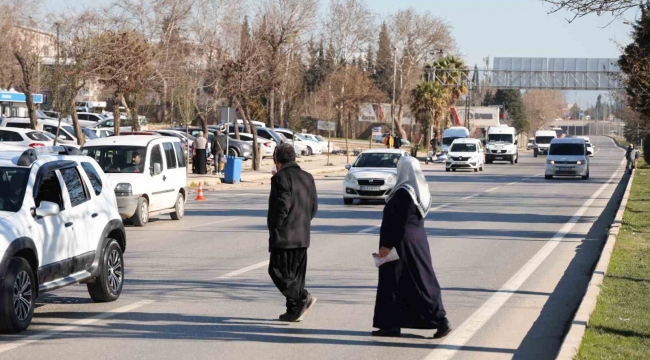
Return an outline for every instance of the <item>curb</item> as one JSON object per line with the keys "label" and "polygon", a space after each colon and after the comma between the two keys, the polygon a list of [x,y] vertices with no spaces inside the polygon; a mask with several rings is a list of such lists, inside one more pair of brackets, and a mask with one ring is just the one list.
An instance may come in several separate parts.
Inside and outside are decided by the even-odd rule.
{"label": "curb", "polygon": [[615,217],[614,221],[610,227],[605,245],[602,251],[598,262],[593,272],[585,294],[575,315],[558,353],[556,360],[572,360],[577,355],[589,321],[591,313],[595,310],[600,289],[607,272],[609,264],[620,229],[636,171],[635,169],[628,180],[628,183],[620,205]]}
{"label": "curb", "polygon": [[613,140],[617,147],[618,146],[619,148],[626,149],[626,147],[622,146],[617,139],[617,138],[614,137],[609,135],[604,135],[607,137]]}
{"label": "curb", "polygon": [[[272,179],[269,177],[258,177],[260,178],[255,178],[235,184],[227,184],[223,183],[223,185],[215,186],[203,187],[203,191],[212,191],[217,192],[223,190],[230,190],[238,188],[250,187],[255,186],[269,184]],[[314,169],[307,172],[313,175],[340,173],[348,171],[344,169],[340,169],[335,166],[332,166],[332,169],[327,168],[325,169]],[[188,188],[188,193],[196,193],[198,190],[198,188]],[[215,182],[217,179],[215,176]]]}

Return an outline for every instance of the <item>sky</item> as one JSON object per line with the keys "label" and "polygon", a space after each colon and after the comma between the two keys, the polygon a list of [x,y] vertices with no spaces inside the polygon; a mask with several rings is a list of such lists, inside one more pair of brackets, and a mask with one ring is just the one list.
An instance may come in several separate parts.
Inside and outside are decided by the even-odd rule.
{"label": "sky", "polygon": [[[631,27],[624,23],[624,19],[613,19],[609,16],[600,17],[593,15],[578,19],[571,23],[566,20],[572,16],[568,12],[549,14],[551,6],[539,0],[367,0],[368,5],[381,17],[386,17],[400,9],[412,7],[421,11],[429,11],[434,15],[446,20],[450,25],[460,53],[469,67],[473,68],[476,63],[482,69],[484,57],[546,57],[569,58],[617,58],[620,54],[619,48],[630,42],[629,32]],[[43,0],[45,11],[61,11],[66,9],[69,3],[77,7],[91,7],[110,2],[108,0]],[[598,92],[567,92],[566,99],[572,103],[576,99],[584,105],[595,103]],[[636,15],[636,11],[630,11],[624,16],[631,20]],[[329,0],[320,0],[325,4]],[[253,5],[255,0],[249,0]]]}

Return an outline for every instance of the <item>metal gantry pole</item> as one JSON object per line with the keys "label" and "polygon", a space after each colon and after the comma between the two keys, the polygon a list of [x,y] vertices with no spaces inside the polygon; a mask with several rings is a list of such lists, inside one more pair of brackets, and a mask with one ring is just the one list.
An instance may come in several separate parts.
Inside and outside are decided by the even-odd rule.
{"label": "metal gantry pole", "polygon": [[397,64],[397,48],[393,46],[394,56],[394,69],[392,97],[391,108],[391,134],[394,134],[395,130],[394,128],[395,122],[395,102],[396,86]]}

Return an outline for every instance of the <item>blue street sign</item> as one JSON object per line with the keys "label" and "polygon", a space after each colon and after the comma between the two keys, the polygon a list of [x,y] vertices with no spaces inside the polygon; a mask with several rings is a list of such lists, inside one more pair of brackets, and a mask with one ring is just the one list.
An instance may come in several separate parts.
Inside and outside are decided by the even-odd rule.
{"label": "blue street sign", "polygon": [[[14,92],[0,91],[0,102],[18,102],[22,103],[26,102],[26,95],[23,93]],[[40,104],[43,103],[43,94],[33,94],[34,103]]]}

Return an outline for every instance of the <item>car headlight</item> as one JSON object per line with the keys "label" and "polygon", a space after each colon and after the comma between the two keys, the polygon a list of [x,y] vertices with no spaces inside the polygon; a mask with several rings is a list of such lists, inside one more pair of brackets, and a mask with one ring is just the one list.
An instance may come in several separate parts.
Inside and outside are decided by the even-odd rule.
{"label": "car headlight", "polygon": [[550,164],[555,164],[555,161],[553,160],[548,160],[547,163]]}
{"label": "car headlight", "polygon": [[581,161],[577,161],[576,163],[577,165],[581,165],[584,163]]}
{"label": "car headlight", "polygon": [[128,183],[119,183],[115,188],[114,192],[115,190],[116,195],[126,196],[132,194],[132,185]]}
{"label": "car headlight", "polygon": [[345,181],[348,182],[354,182],[356,181],[356,177],[351,173],[348,173],[345,178]]}
{"label": "car headlight", "polygon": [[389,184],[396,184],[396,180],[397,180],[396,176],[392,175],[390,176],[386,179],[386,183]]}
{"label": "car headlight", "polygon": [[242,149],[251,149],[253,148],[249,145],[247,144],[243,144],[241,145]]}

